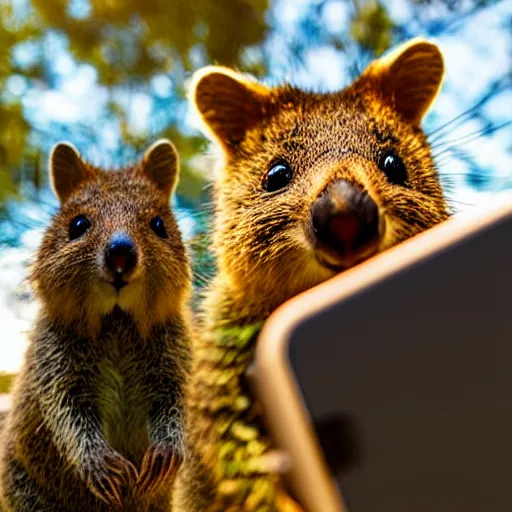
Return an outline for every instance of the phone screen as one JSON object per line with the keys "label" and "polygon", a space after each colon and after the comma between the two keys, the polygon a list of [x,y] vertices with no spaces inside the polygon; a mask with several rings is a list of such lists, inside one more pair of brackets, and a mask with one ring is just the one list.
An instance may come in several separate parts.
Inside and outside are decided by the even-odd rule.
{"label": "phone screen", "polygon": [[290,361],[330,469],[334,475],[350,512],[492,512],[512,510],[512,341],[512,220],[511,216],[439,253],[300,323],[293,331],[289,347]]}

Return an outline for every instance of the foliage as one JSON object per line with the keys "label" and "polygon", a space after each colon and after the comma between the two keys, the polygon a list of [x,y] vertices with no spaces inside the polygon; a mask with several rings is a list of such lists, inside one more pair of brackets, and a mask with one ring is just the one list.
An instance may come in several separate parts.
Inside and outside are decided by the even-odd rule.
{"label": "foliage", "polygon": [[352,20],[351,25],[351,36],[364,48],[372,51],[374,55],[379,56],[382,54],[391,46],[393,34],[393,23],[383,5],[377,1],[369,1],[359,8]]}
{"label": "foliage", "polygon": [[0,372],[0,394],[4,394],[8,393],[11,388],[12,383],[15,376],[14,374],[11,374]]}

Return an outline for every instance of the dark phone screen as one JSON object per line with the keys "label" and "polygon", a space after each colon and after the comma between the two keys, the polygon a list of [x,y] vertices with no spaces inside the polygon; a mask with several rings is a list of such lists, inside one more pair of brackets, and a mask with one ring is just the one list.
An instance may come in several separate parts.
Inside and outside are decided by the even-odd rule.
{"label": "dark phone screen", "polygon": [[290,359],[329,465],[336,478],[350,512],[512,512],[512,215],[508,218],[395,276],[300,323],[293,332],[290,345]]}

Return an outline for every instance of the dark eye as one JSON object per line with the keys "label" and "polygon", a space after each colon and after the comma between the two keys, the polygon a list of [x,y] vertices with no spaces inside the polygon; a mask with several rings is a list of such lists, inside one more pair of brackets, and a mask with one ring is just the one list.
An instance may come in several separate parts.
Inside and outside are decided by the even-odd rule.
{"label": "dark eye", "polygon": [[273,192],[283,188],[287,186],[290,182],[292,178],[292,171],[290,167],[286,162],[280,161],[272,166],[266,176],[263,185],[264,189],[269,192]]}
{"label": "dark eye", "polygon": [[154,217],[150,222],[150,228],[153,230],[155,234],[161,238],[167,238],[167,234],[164,222],[162,218],[160,217]]}
{"label": "dark eye", "polygon": [[87,231],[91,224],[89,220],[83,215],[78,215],[72,219],[69,225],[69,239],[74,240],[80,237]]}
{"label": "dark eye", "polygon": [[395,153],[391,151],[384,154],[380,162],[379,167],[386,175],[387,178],[390,183],[398,185],[407,185],[407,171],[403,162]]}

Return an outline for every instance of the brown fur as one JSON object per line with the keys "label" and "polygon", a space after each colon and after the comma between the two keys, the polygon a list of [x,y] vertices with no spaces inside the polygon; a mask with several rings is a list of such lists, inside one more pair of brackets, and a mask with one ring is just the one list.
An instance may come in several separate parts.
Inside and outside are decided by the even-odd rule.
{"label": "brown fur", "polygon": [[[169,142],[161,141],[150,147],[141,163],[126,169],[107,172],[84,163],[72,146],[59,144],[51,156],[52,183],[62,205],[45,234],[38,252],[32,280],[41,303],[41,311],[32,334],[23,369],[16,382],[12,408],[5,423],[0,446],[0,509],[7,511],[106,511],[117,507],[128,511],[169,511],[171,483],[184,456],[184,423],[183,391],[189,368],[189,314],[187,306],[191,280],[189,265],[178,228],[169,206],[169,198],[177,181],[178,165],[176,152]],[[128,233],[137,247],[138,263],[126,286],[117,291],[110,283],[104,260],[105,249],[114,232]],[[67,230],[71,219],[79,214],[86,215],[92,225],[80,238],[71,241]],[[156,216],[164,219],[169,238],[159,238],[150,228],[150,220]]]}
{"label": "brown fur", "polygon": [[[380,219],[384,227],[376,250],[382,251],[443,221],[449,217],[428,143],[418,123],[436,96],[443,77],[443,61],[438,49],[428,42],[414,41],[371,65],[355,83],[339,93],[315,94],[286,85],[270,89],[226,68],[210,67],[197,72],[191,95],[208,135],[221,147],[221,158],[215,182],[215,219],[214,244],[219,270],[203,304],[203,326],[193,364],[190,392],[190,455],[185,464],[177,501],[184,512],[239,510],[285,510],[276,500],[283,495],[279,466],[273,456],[272,445],[262,426],[260,411],[247,392],[244,374],[253,356],[257,328],[275,308],[293,296],[332,277],[336,272],[322,264],[317,256],[311,224],[310,207],[330,182],[342,178],[357,184],[369,193],[378,206]],[[392,147],[402,159],[408,171],[407,186],[391,184],[377,165],[382,154]],[[291,183],[279,192],[266,193],[261,186],[272,163],[284,157],[294,170]]]}

